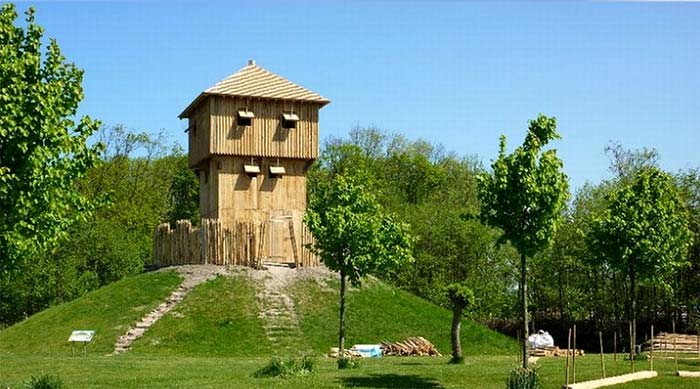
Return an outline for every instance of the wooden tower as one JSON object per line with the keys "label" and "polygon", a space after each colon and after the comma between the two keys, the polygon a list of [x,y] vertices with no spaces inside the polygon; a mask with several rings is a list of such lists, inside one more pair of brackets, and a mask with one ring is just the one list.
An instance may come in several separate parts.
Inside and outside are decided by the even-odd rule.
{"label": "wooden tower", "polygon": [[227,226],[239,221],[268,223],[261,254],[264,260],[271,262],[295,262],[295,257],[302,250],[300,237],[304,229],[302,220],[306,205],[306,172],[319,154],[319,132],[318,123],[319,111],[329,100],[258,66],[251,60],[248,65],[199,94],[178,117],[189,120],[189,162],[200,178],[200,211],[203,218],[216,218]]}

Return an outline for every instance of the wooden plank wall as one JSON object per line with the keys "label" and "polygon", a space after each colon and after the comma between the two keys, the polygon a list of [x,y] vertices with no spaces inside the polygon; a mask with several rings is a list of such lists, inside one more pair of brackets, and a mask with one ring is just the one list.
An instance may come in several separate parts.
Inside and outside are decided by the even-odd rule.
{"label": "wooden plank wall", "polygon": [[[211,101],[211,136],[210,149],[212,154],[307,159],[318,159],[319,147],[318,120],[319,104],[315,103],[294,102],[279,100],[246,99],[233,97],[212,96],[207,100]],[[246,107],[253,112],[255,116],[250,127],[237,126],[237,111]],[[281,113],[293,111],[300,117],[295,129],[284,129],[281,125]]]}
{"label": "wooden plank wall", "polygon": [[[192,226],[189,220],[181,220],[176,222],[175,228],[171,228],[170,223],[164,223],[158,226],[154,234],[153,264],[158,267],[191,264],[238,265],[261,269],[264,258],[262,254],[266,233],[269,223],[260,223],[244,221],[225,225],[218,219],[202,219],[199,227]],[[301,234],[301,244],[302,248],[296,265],[312,267],[319,265],[318,257],[305,248],[306,244],[312,242],[310,235],[305,229]]]}
{"label": "wooden plank wall", "polygon": [[193,111],[188,121],[188,125],[190,129],[188,136],[189,163],[191,167],[195,167],[210,155],[211,126],[210,113],[210,103],[207,101],[198,105],[197,109]]}

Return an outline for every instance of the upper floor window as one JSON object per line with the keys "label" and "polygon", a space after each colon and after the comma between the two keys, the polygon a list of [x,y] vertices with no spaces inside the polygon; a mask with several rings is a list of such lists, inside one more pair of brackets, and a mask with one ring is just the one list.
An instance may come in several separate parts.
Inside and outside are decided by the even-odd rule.
{"label": "upper floor window", "polygon": [[282,116],[282,127],[286,129],[292,129],[296,128],[296,124],[299,120],[299,116],[296,114],[292,112],[288,113],[283,113]]}
{"label": "upper floor window", "polygon": [[237,125],[240,126],[251,126],[252,122],[252,120],[255,116],[253,112],[248,110],[249,109],[240,109],[237,113]]}

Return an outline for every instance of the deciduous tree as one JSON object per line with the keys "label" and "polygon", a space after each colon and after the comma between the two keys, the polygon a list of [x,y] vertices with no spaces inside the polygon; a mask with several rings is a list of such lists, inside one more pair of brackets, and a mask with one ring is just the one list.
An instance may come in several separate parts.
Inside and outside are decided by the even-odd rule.
{"label": "deciduous tree", "polygon": [[510,241],[520,254],[520,294],[523,328],[523,340],[522,351],[523,367],[527,369],[528,349],[527,343],[528,333],[527,284],[527,258],[536,254],[548,246],[553,238],[568,195],[568,186],[567,177],[562,171],[563,166],[554,149],[542,150],[550,141],[559,138],[556,128],[556,118],[541,115],[530,123],[524,143],[510,154],[506,153],[506,136],[501,136],[499,156],[492,164],[492,172],[483,174],[479,177],[480,181],[479,196],[482,203],[482,217],[485,222],[503,230],[503,239]]}
{"label": "deciduous tree", "polygon": [[353,286],[360,286],[362,276],[384,270],[412,260],[413,239],[409,233],[407,225],[396,221],[394,217],[384,214],[374,197],[364,186],[342,175],[335,175],[330,180],[321,182],[311,198],[304,220],[316,239],[310,248],[319,255],[329,269],[340,272],[339,349],[341,358],[344,354],[345,328],[345,310],[346,280],[350,281]]}
{"label": "deciduous tree", "polygon": [[35,23],[34,10],[30,8],[26,14],[26,23],[24,27],[15,26],[17,13],[13,4],[4,4],[0,9],[0,272],[12,270],[26,258],[45,252],[56,245],[71,224],[88,216],[93,205],[76,189],[76,183],[97,160],[99,146],[87,147],[86,140],[98,127],[98,123],[86,116],[74,123],[78,105],[83,97],[82,83],[83,71],[66,61],[54,39],[47,46],[42,48],[43,29]]}
{"label": "deciduous tree", "polygon": [[[687,252],[691,239],[686,210],[673,179],[670,175],[653,166],[646,166],[638,169],[628,179],[624,180],[607,195],[607,208],[594,221],[590,241],[597,254],[614,269],[628,276],[630,290],[630,319],[632,323],[632,337],[636,342],[637,289],[639,283],[654,281],[663,285],[666,276],[685,262]],[[634,346],[630,352],[633,358]]]}

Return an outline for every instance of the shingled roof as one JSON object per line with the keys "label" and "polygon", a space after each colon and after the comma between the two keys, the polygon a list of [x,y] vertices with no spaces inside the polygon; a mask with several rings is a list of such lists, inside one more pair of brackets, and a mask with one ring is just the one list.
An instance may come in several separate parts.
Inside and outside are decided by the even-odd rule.
{"label": "shingled roof", "polygon": [[314,102],[324,105],[331,101],[282,77],[266,70],[255,64],[255,61],[249,60],[248,65],[209,88],[202,92],[179,116],[181,118],[187,117],[189,111],[195,107],[202,99],[208,95],[232,96],[262,98]]}

